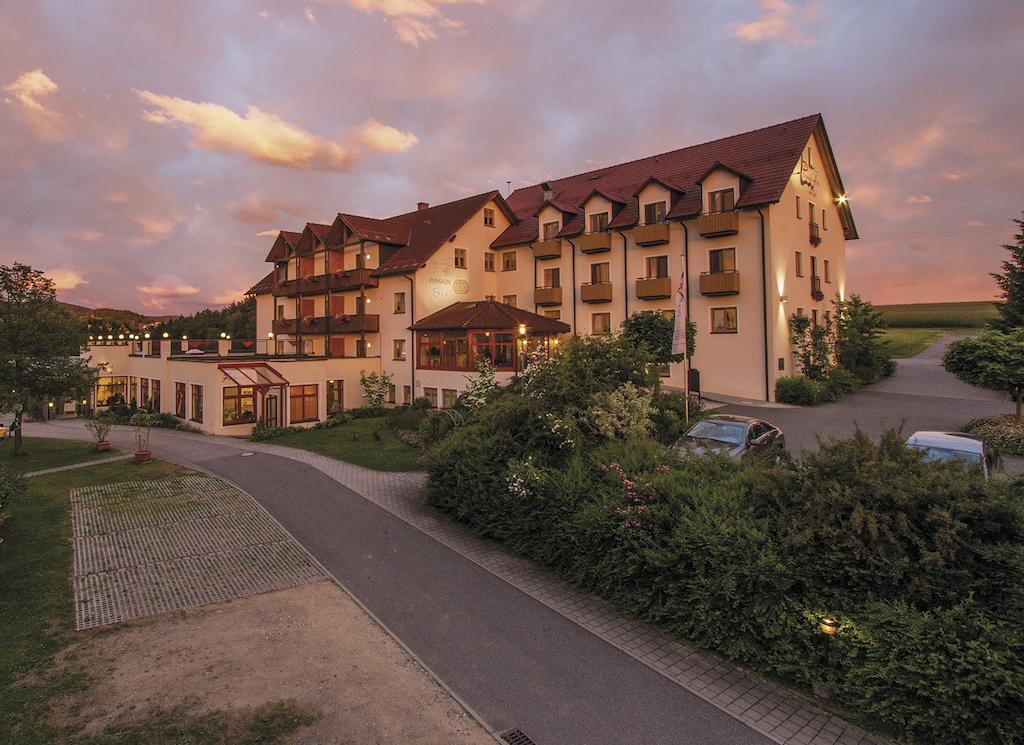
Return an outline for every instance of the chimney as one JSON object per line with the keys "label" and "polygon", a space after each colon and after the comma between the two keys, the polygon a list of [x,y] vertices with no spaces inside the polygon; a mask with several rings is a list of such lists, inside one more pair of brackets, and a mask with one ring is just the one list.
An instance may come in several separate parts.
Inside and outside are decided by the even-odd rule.
{"label": "chimney", "polygon": [[417,207],[419,212],[428,209],[430,205],[429,204],[428,202],[418,202]]}
{"label": "chimney", "polygon": [[554,195],[554,189],[552,184],[550,181],[546,181],[541,184],[543,192],[543,196],[544,200],[550,200]]}

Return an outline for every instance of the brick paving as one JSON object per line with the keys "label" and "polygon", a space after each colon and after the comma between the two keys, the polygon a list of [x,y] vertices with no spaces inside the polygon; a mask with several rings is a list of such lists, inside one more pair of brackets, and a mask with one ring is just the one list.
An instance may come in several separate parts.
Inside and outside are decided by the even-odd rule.
{"label": "brick paving", "polygon": [[74,589],[77,629],[81,630],[327,579],[322,569],[250,496],[207,474],[190,474],[162,479],[123,482],[73,489],[71,495],[74,536]]}
{"label": "brick paving", "polygon": [[[625,618],[608,601],[580,591],[525,559],[512,555],[494,541],[482,539],[466,526],[454,522],[428,506],[424,496],[425,474],[374,471],[309,452],[276,445],[217,438],[217,445],[278,456],[308,464],[505,581],[669,679],[777,743],[788,745],[888,745],[886,740],[866,732],[827,711],[814,700],[770,681],[713,653],[695,647],[641,621]],[[180,439],[202,437],[185,433],[167,432],[162,435]]]}

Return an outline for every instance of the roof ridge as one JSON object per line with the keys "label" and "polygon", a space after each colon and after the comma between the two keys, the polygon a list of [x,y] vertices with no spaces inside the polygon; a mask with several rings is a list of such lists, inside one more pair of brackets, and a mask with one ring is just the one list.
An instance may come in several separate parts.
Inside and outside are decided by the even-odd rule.
{"label": "roof ridge", "polygon": [[[808,115],[742,132],[673,149],[612,164],[570,175],[549,180],[555,185],[560,181],[579,178],[602,171],[629,165],[643,161],[669,155],[690,149],[709,145],[738,137],[749,135],[766,130],[781,127],[814,118],[822,118],[821,112],[814,114]],[[540,185],[541,182],[514,190],[512,194],[522,190],[534,188]]]}

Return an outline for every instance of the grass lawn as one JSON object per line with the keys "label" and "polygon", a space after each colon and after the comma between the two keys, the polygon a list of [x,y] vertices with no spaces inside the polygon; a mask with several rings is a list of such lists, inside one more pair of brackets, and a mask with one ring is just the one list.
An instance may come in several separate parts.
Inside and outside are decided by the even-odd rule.
{"label": "grass lawn", "polygon": [[[0,731],[4,744],[17,745],[128,743],[222,743],[228,731],[232,741],[269,743],[306,722],[299,713],[278,706],[255,711],[239,722],[237,715],[219,711],[193,718],[186,712],[175,712],[173,716],[156,709],[139,723],[92,737],[77,736],[77,727],[59,727],[50,718],[51,706],[63,695],[89,686],[90,674],[76,661],[72,586],[72,533],[68,494],[75,487],[128,480],[163,478],[187,470],[158,460],[144,467],[123,461],[31,479],[28,493],[9,504],[10,519],[4,524],[0,555],[0,702]],[[54,445],[50,446],[48,464],[80,461],[81,443],[51,440],[62,444],[66,452]]]}
{"label": "grass lawn", "polygon": [[890,327],[939,329],[944,328],[981,328],[990,320],[999,316],[995,303],[988,301],[970,301],[966,302],[927,303],[892,305],[879,305],[875,307],[882,312]]}
{"label": "grass lawn", "polygon": [[303,449],[379,471],[415,471],[423,469],[417,461],[422,451],[401,441],[393,431],[386,426],[383,416],[374,418],[356,419],[343,425],[326,429],[309,429],[275,438],[269,441],[274,444]]}
{"label": "grass lawn", "polygon": [[883,331],[882,339],[887,342],[893,357],[898,359],[912,357],[918,354],[934,342],[941,335],[942,329],[914,328],[888,328]]}
{"label": "grass lawn", "polygon": [[75,464],[122,454],[124,452],[113,448],[105,452],[97,452],[93,444],[59,439],[30,437],[24,437],[24,451],[28,454],[17,457],[13,457],[14,443],[13,437],[9,436],[0,441],[0,464],[6,465],[19,473],[23,473]]}

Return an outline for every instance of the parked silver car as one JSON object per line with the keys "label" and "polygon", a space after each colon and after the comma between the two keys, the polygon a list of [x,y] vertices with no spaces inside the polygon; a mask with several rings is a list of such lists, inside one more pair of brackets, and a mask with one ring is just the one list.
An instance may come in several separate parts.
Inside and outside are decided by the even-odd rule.
{"label": "parked silver car", "polygon": [[734,459],[753,458],[776,462],[786,457],[785,437],[781,429],[765,421],[748,417],[732,415],[717,415],[703,419],[692,426],[674,446],[681,454],[690,453],[698,454],[713,453],[722,454]]}
{"label": "parked silver car", "polygon": [[906,440],[907,447],[923,452],[926,460],[934,461],[945,460],[958,460],[981,467],[987,479],[990,475],[990,470],[997,466],[997,455],[989,450],[983,438],[972,434],[956,432],[926,431],[917,431]]}

